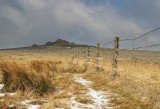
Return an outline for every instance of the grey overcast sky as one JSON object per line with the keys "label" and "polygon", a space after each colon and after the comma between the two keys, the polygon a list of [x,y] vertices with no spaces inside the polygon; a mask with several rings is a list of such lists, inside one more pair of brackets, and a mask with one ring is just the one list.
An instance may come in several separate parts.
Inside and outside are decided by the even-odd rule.
{"label": "grey overcast sky", "polygon": [[[29,46],[35,43],[38,44],[44,44],[48,41],[54,41],[59,38],[61,38],[72,42],[79,43],[90,44],[94,45],[98,42],[103,43],[113,39],[115,36],[119,36],[121,38],[132,38],[136,36],[140,35],[153,29],[160,27],[160,0],[0,0],[0,48],[21,47],[25,46]],[[143,42],[138,42],[144,44],[160,43],[160,32],[156,30],[156,32],[149,35],[147,37],[143,38]]]}

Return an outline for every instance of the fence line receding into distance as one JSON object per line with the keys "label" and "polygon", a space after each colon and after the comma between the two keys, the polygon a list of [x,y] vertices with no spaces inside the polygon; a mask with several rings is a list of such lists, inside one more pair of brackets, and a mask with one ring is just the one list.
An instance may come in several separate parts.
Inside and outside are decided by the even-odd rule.
{"label": "fence line receding into distance", "polygon": [[[154,53],[150,53],[143,50],[141,49],[145,49],[155,47],[159,47],[160,45],[160,43],[158,43],[147,45],[139,46],[135,47],[135,42],[139,40],[141,37],[142,39],[146,36],[156,31],[160,30],[160,28],[157,28],[150,31],[139,36],[134,38],[120,39],[119,37],[115,37],[115,39],[111,41],[107,42],[103,44],[97,43],[96,48],[94,47],[86,47],[88,48],[84,50],[83,46],[80,51],[79,47],[78,50],[76,54],[78,57],[78,59],[83,57],[83,59],[87,58],[88,61],[85,61],[85,64],[91,60],[91,58],[94,58],[96,66],[95,64],[95,68],[98,73],[100,69],[100,58],[102,57],[104,61],[105,57],[106,58],[105,56],[109,56],[112,61],[111,63],[112,67],[112,74],[111,74],[113,79],[115,79],[118,72],[117,71],[121,61],[124,62],[123,60],[126,60],[131,59],[135,61],[136,60],[146,60],[141,58],[145,58],[148,59],[147,54],[152,54]],[[130,43],[132,47],[131,49],[125,49],[125,51],[123,51],[120,47],[119,49],[119,44],[121,44],[121,42],[128,42],[126,41],[131,41],[134,43]],[[112,44],[113,44],[113,48],[103,48],[99,46],[101,45],[106,46]],[[139,54],[145,55],[146,56],[141,56],[140,58],[136,52],[140,52]],[[73,56],[72,59],[72,63],[75,58],[77,56]],[[122,56],[125,55],[127,56]],[[101,55],[102,53],[102,56]],[[160,62],[160,59],[159,60]]]}

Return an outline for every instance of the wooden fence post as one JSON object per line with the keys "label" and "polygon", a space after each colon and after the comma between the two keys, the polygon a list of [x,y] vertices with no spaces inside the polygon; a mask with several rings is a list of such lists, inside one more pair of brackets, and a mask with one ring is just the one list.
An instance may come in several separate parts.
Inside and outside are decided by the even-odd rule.
{"label": "wooden fence post", "polygon": [[90,47],[88,47],[88,57],[90,57]]}
{"label": "wooden fence post", "polygon": [[77,65],[79,62],[79,46],[77,49]]}
{"label": "wooden fence post", "polygon": [[84,60],[84,64],[83,64],[86,70],[87,69],[87,65],[88,59],[87,61],[88,57],[87,59],[88,54],[87,53],[86,48],[84,48],[83,55]]}
{"label": "wooden fence post", "polygon": [[99,55],[100,47],[100,43],[97,43],[97,50],[96,63],[96,71],[99,72],[99,59],[100,53]]}
{"label": "wooden fence post", "polygon": [[114,42],[114,52],[113,59],[112,72],[112,79],[115,79],[117,75],[117,68],[118,64],[117,66],[118,62],[118,56],[119,42],[119,37],[115,37]]}
{"label": "wooden fence post", "polygon": [[87,53],[88,57],[88,63],[90,60],[90,47],[88,47],[88,55]]}

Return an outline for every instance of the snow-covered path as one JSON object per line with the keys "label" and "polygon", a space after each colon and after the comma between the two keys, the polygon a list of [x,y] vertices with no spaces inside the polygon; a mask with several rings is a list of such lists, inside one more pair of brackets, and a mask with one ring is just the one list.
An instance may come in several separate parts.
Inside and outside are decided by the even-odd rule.
{"label": "snow-covered path", "polygon": [[80,109],[84,108],[91,109],[111,109],[113,108],[106,105],[110,104],[109,101],[109,94],[108,94],[105,92],[101,91],[97,91],[90,87],[92,83],[92,82],[85,79],[80,76],[75,76],[74,79],[75,82],[81,84],[86,87],[87,87],[87,93],[85,93],[91,97],[91,102],[92,100],[93,104],[84,104],[77,102],[76,103],[75,97],[72,97],[71,100],[72,105],[72,109]]}

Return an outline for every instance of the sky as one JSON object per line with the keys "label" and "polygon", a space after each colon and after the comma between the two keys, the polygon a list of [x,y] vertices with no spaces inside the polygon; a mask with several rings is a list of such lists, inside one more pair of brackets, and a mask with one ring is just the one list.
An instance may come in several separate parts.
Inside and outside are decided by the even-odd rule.
{"label": "sky", "polygon": [[[120,37],[120,39],[133,38],[152,30],[160,27],[160,0],[0,0],[0,48],[9,48],[30,46],[34,44],[44,44],[49,41],[54,41],[57,39],[64,39],[72,42],[86,44],[96,45],[97,42],[103,44],[114,39],[114,37]],[[137,47],[140,46],[159,43],[160,41],[160,30],[139,39],[135,43]],[[123,47],[129,47],[132,45],[131,42],[122,42]]]}

